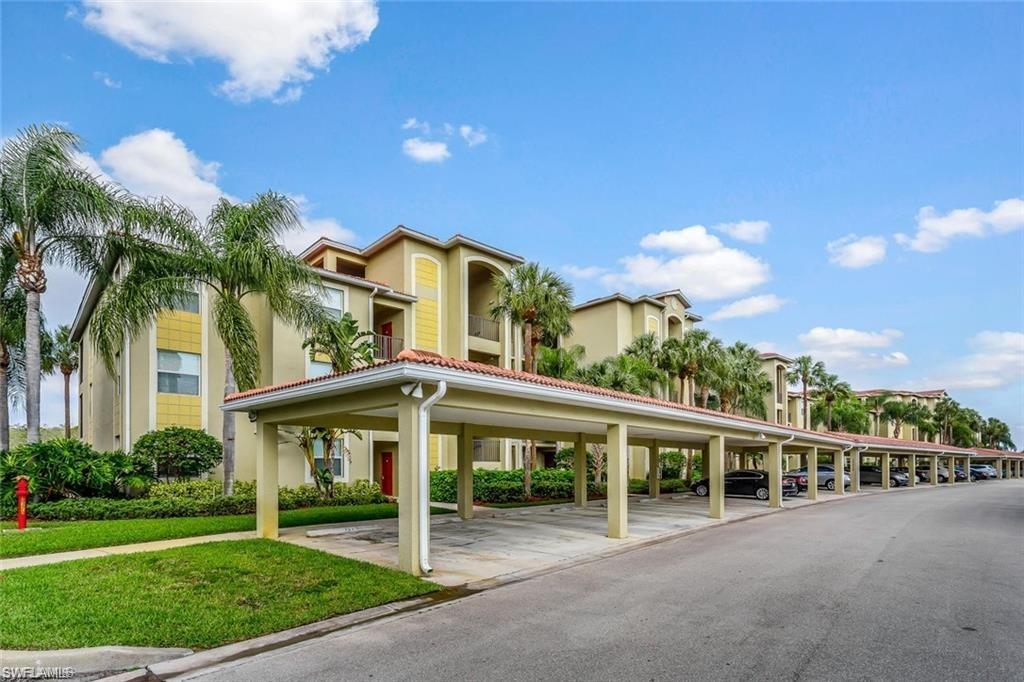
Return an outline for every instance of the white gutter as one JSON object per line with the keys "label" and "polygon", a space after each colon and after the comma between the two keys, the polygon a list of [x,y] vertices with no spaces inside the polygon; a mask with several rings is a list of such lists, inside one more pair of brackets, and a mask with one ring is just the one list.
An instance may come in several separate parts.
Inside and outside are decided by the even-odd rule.
{"label": "white gutter", "polygon": [[421,402],[418,408],[419,414],[418,461],[419,489],[419,561],[421,570],[425,573],[432,573],[432,568],[429,564],[429,539],[430,535],[429,452],[428,442],[429,432],[430,408],[437,402],[445,396],[447,389],[446,381],[442,380],[437,383],[435,392],[430,396]]}
{"label": "white gutter", "polygon": [[374,333],[374,318],[373,305],[375,297],[379,291],[379,287],[374,286],[368,297],[368,323],[370,332]]}

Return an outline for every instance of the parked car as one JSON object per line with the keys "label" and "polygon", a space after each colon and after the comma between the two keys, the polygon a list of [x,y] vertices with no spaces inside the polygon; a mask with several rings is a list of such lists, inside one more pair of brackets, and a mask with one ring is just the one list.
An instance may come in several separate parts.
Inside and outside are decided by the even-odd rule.
{"label": "parked car", "polygon": [[[964,472],[963,467],[959,465],[955,467],[955,481],[964,481],[968,480],[967,474]],[[974,480],[973,478],[970,480]]]}
{"label": "parked car", "polygon": [[998,478],[997,470],[992,465],[986,464],[971,464],[970,468],[972,475],[972,480],[986,480]]}
{"label": "parked car", "polygon": [[[910,476],[909,467],[895,467],[890,469],[892,471],[904,474],[908,476],[908,481]],[[918,470],[914,475],[917,482],[923,482],[924,480]]]}
{"label": "parked car", "polygon": [[[769,477],[767,472],[760,470],[738,470],[724,473],[725,489],[725,495],[750,495],[762,500],[767,500],[769,496]],[[796,495],[799,491],[795,477],[784,475],[782,481],[782,491],[784,496]],[[697,495],[703,497],[709,495],[710,489],[709,478],[704,478],[693,483],[691,489]]]}
{"label": "parked car", "polygon": [[[831,490],[835,490],[835,476],[834,467],[830,465],[819,464],[817,468],[817,477],[819,489],[823,487]],[[808,472],[806,468],[786,472],[785,476],[791,476],[797,479],[797,482],[800,492],[806,491],[808,487]],[[848,473],[844,471],[843,475],[844,487],[850,486],[850,477]]]}
{"label": "parked car", "polygon": [[[860,479],[862,484],[882,484],[882,468],[874,466],[861,466],[860,471]],[[890,470],[889,475],[889,483],[890,487],[905,486],[909,484],[909,477],[905,474]]]}
{"label": "parked car", "polygon": [[[930,482],[930,467],[918,467],[917,472],[919,479],[923,482]],[[938,481],[940,483],[944,483],[948,482],[948,469],[942,466],[937,467]],[[957,480],[964,480],[961,471],[958,475]]]}

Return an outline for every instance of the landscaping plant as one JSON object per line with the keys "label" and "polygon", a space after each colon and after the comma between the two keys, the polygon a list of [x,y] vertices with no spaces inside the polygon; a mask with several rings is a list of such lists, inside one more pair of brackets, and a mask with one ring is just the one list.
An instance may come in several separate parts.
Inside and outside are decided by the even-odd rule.
{"label": "landscaping plant", "polygon": [[160,430],[148,432],[139,438],[134,445],[133,452],[156,463],[156,470],[167,482],[172,478],[186,478],[199,476],[207,473],[221,462],[223,453],[221,443],[214,437],[202,430],[176,426],[172,426]]}

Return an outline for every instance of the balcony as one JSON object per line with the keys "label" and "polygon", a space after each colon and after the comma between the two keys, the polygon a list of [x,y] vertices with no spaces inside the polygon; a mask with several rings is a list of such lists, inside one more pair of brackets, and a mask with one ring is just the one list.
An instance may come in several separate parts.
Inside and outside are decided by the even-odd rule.
{"label": "balcony", "polygon": [[374,360],[390,360],[395,358],[404,348],[404,340],[400,337],[388,336],[380,334],[374,334]]}
{"label": "balcony", "polygon": [[496,342],[500,341],[500,324],[491,319],[473,314],[468,314],[468,335],[474,337]]}

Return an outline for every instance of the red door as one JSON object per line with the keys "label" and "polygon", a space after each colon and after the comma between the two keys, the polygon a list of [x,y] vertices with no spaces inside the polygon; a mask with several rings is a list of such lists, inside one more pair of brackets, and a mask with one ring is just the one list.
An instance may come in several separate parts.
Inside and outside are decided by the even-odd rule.
{"label": "red door", "polygon": [[383,323],[380,328],[380,334],[384,336],[391,337],[393,334],[393,323],[389,321],[390,322]]}
{"label": "red door", "polygon": [[392,339],[393,333],[393,325],[391,321],[381,324],[380,329],[380,334],[382,338],[380,340],[380,349],[382,352],[383,359],[393,359],[394,355],[393,350],[393,343]]}
{"label": "red door", "polygon": [[381,457],[381,487],[382,493],[389,496],[393,495],[393,452],[382,452]]}

